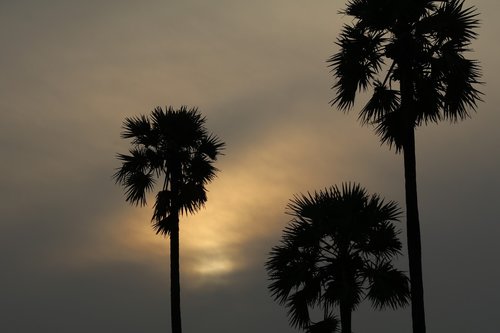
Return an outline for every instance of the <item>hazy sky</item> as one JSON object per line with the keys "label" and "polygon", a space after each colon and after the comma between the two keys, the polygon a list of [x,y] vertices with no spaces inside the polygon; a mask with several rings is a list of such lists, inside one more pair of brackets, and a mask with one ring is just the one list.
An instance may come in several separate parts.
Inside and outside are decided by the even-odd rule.
{"label": "hazy sky", "polygon": [[[204,0],[162,1],[102,0],[0,0],[0,199],[0,331],[5,333],[52,332],[170,332],[169,268],[169,240],[156,235],[150,226],[152,207],[134,208],[125,203],[122,190],[110,178],[119,163],[114,154],[127,151],[129,143],[119,137],[121,123],[125,117],[148,113],[156,106],[197,106],[207,117],[207,127],[227,143],[227,149],[217,165],[222,171],[209,188],[208,207],[195,216],[181,219],[182,316],[185,332],[291,332],[284,310],[269,297],[264,263],[272,246],[277,244],[289,217],[283,213],[292,194],[319,189],[346,181],[355,181],[387,198],[404,204],[402,158],[379,143],[371,128],[358,125],[355,111],[347,115],[330,107],[332,79],[324,61],[337,50],[334,42],[344,19],[336,12],[345,5],[343,1],[258,0],[254,1]],[[454,125],[446,123],[417,130],[417,153],[427,322],[428,332],[498,332],[500,300],[500,236],[500,130],[500,93],[500,47],[498,43],[500,6],[493,0],[474,0],[483,20],[472,56],[482,61],[485,99],[471,119]],[[354,332],[411,332],[410,310],[376,312],[365,304],[353,315]],[[398,264],[406,270],[404,257]]]}

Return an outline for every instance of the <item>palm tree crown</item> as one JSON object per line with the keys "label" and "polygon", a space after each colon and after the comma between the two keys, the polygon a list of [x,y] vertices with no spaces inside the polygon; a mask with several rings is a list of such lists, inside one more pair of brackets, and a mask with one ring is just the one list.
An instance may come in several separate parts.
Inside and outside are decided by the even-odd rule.
{"label": "palm tree crown", "polygon": [[146,194],[154,189],[154,185],[161,180],[161,190],[157,193],[153,217],[154,227],[157,232],[165,235],[170,233],[174,212],[187,213],[195,212],[204,205],[207,199],[205,185],[214,179],[218,170],[212,165],[225,145],[215,136],[209,134],[204,126],[205,119],[196,108],[188,109],[184,106],[178,110],[168,107],[165,111],[158,107],[154,109],[149,117],[142,115],[138,117],[126,118],[123,125],[122,139],[132,139],[132,147],[128,154],[118,154],[118,159],[123,163],[114,175],[114,180],[125,188],[126,194],[126,201],[136,205],[146,205]]}
{"label": "palm tree crown", "polygon": [[[350,0],[342,14],[353,17],[354,22],[344,25],[337,43],[340,48],[339,52],[331,57],[328,61],[336,80],[334,87],[337,96],[330,102],[343,110],[348,110],[353,106],[357,92],[373,86],[374,93],[359,114],[359,118],[363,124],[374,124],[378,133],[383,141],[395,146],[398,151],[403,148],[404,135],[403,131],[405,119],[415,128],[423,123],[445,120],[457,121],[469,117],[469,109],[474,110],[482,94],[475,88],[479,84],[480,70],[478,62],[465,58],[464,53],[470,50],[471,41],[477,36],[475,30],[479,23],[476,10],[472,7],[464,8],[462,0]],[[400,85],[392,85],[398,81]]]}
{"label": "palm tree crown", "polygon": [[[385,203],[378,195],[368,195],[365,189],[356,184],[343,184],[341,188],[335,186],[313,194],[295,196],[288,205],[288,213],[293,217],[290,224],[285,228],[281,243],[273,248],[266,264],[271,283],[269,288],[274,298],[281,304],[287,307],[291,325],[312,332],[333,332],[337,330],[338,321],[333,311],[335,306],[339,307],[342,326],[342,332],[350,332],[351,313],[364,298],[369,299],[376,308],[405,306],[408,302],[409,290],[407,277],[391,264],[391,259],[400,254],[401,243],[397,237],[398,233],[393,223],[399,219],[400,211],[394,202]],[[309,312],[310,308],[320,308],[323,312],[323,320],[313,323]]]}

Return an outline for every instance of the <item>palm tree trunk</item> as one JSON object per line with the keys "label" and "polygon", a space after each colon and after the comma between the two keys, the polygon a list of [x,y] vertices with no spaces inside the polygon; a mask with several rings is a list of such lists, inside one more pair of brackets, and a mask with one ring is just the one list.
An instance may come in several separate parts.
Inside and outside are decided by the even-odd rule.
{"label": "palm tree trunk", "polygon": [[177,215],[175,226],[172,228],[170,236],[170,252],[171,286],[171,317],[172,333],[181,333],[182,331],[181,323],[180,294],[180,280],[179,257],[179,223],[178,212]]}
{"label": "palm tree trunk", "polygon": [[179,222],[180,204],[178,200],[181,177],[181,167],[180,162],[174,162],[172,167],[171,188],[173,198],[172,207],[173,220],[174,224],[170,234],[170,247],[171,281],[171,317],[172,333],[182,333],[181,318],[180,286],[180,266],[179,262],[180,258],[179,233]]}
{"label": "palm tree trunk", "polygon": [[[425,333],[425,319],[423,289],[423,282],[421,258],[421,242],[418,207],[416,171],[415,140],[415,135],[414,131],[415,125],[413,94],[414,89],[412,80],[411,67],[407,57],[403,55],[399,60],[399,64],[401,71],[400,87],[401,91],[401,107],[403,111],[403,144],[405,188],[407,223],[407,239],[409,267],[411,286],[412,323],[413,333]],[[406,33],[402,35],[408,42],[411,38],[409,33]]]}
{"label": "palm tree trunk", "polygon": [[341,273],[342,289],[340,299],[340,305],[341,333],[351,333],[351,316],[352,312],[351,301],[353,297],[352,292],[353,292],[350,281],[351,281],[350,276],[351,274],[349,258],[349,248],[350,242],[349,238],[344,238],[339,241],[339,262],[341,269]]}
{"label": "palm tree trunk", "polygon": [[423,280],[421,250],[421,242],[417,194],[416,171],[415,142],[414,128],[408,130],[406,143],[404,149],[405,188],[406,200],[407,222],[407,239],[408,247],[409,269],[411,285],[412,322],[413,328],[413,333],[426,333],[424,305]]}
{"label": "palm tree trunk", "polygon": [[351,322],[351,318],[352,314],[350,305],[349,304],[345,305],[343,301],[341,305],[340,303],[340,309],[341,329],[341,333],[352,333]]}

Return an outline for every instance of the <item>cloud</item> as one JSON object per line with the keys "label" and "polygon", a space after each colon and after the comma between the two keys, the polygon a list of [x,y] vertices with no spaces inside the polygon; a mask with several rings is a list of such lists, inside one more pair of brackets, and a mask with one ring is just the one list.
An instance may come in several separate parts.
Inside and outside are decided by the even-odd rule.
{"label": "cloud", "polygon": [[[128,143],[118,137],[124,117],[149,112],[157,105],[198,106],[207,117],[207,127],[228,143],[226,154],[216,163],[222,172],[209,188],[207,208],[181,220],[181,260],[185,327],[187,331],[214,329],[221,332],[290,331],[284,309],[269,297],[264,262],[289,219],[284,213],[287,202],[294,195],[351,180],[404,205],[402,157],[380,144],[371,128],[358,126],[355,109],[346,115],[330,107],[332,79],[324,62],[335,50],[334,41],[343,17],[335,14],[341,5],[329,2],[258,1],[253,3],[190,1],[177,2],[89,1],[1,2],[0,40],[5,47],[0,57],[3,65],[0,80],[0,142],[3,158],[0,167],[0,260],[5,268],[0,281],[5,286],[0,306],[7,319],[0,323],[0,331],[32,332],[146,331],[169,330],[169,240],[155,235],[150,226],[151,207],[133,208],[124,203],[122,191],[110,178],[118,163],[114,154],[128,150]],[[430,329],[462,331],[482,326],[484,332],[496,332],[495,314],[500,298],[496,286],[500,273],[496,266],[498,215],[496,208],[499,164],[497,94],[497,69],[492,10],[484,0],[480,7],[484,21],[476,56],[484,62],[486,102],[470,120],[454,125],[430,126],[417,130],[417,153],[427,306]],[[409,310],[378,313],[364,306],[354,316],[356,330],[404,331],[409,329]]]}

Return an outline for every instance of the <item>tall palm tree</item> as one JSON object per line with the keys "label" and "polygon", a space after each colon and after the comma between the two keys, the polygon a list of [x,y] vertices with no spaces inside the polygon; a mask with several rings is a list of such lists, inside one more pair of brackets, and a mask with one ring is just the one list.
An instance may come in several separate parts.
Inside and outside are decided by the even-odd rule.
{"label": "tall palm tree", "polygon": [[215,136],[209,133],[205,127],[205,119],[196,108],[189,109],[184,106],[177,110],[169,107],[165,110],[159,107],[155,108],[149,116],[143,116],[126,118],[123,124],[122,139],[132,139],[132,147],[128,154],[118,154],[118,158],[122,163],[113,176],[116,182],[125,188],[126,201],[135,205],[146,205],[147,193],[153,191],[156,184],[161,185],[156,197],[152,221],[156,234],[170,235],[171,295],[171,317],[173,333],[181,333],[179,250],[179,215],[197,212],[207,201],[205,185],[213,180],[218,170],[212,165],[226,145]]}
{"label": "tall palm tree", "polygon": [[443,120],[457,121],[469,118],[469,110],[475,110],[482,94],[477,90],[481,73],[477,61],[468,59],[464,56],[476,34],[475,30],[478,26],[477,12],[474,7],[464,7],[463,0],[350,0],[342,14],[353,17],[351,23],[345,25],[337,41],[340,50],[328,60],[336,81],[333,88],[337,93],[331,104],[346,112],[353,106],[357,92],[373,87],[373,94],[359,114],[360,121],[364,124],[373,124],[382,141],[396,148],[396,152],[403,152],[404,160],[408,250],[411,287],[413,333],[425,333],[425,323],[420,234],[417,193],[415,145],[415,128],[420,125]]}
{"label": "tall palm tree", "polygon": [[[336,332],[338,327],[338,320],[334,313],[334,307],[339,308],[342,333],[351,333],[351,314],[363,299],[368,298],[376,308],[406,306],[409,299],[409,289],[407,276],[392,265],[391,260],[399,254],[402,246],[397,236],[398,232],[393,223],[399,219],[400,211],[395,202],[386,203],[377,195],[369,195],[360,185],[348,183],[339,188],[335,186],[313,194],[295,196],[288,205],[288,212],[293,218],[284,231],[281,243],[273,248],[266,264],[271,283],[269,288],[274,298],[281,304],[287,307],[291,325],[311,333]],[[323,314],[323,319],[313,323],[309,310],[317,307]]]}

